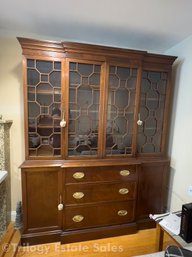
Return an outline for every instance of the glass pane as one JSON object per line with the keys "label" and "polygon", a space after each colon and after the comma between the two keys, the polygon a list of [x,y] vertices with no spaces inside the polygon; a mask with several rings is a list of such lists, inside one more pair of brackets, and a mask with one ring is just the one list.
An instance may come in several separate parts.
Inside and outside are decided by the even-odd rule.
{"label": "glass pane", "polygon": [[49,73],[53,70],[53,62],[51,61],[44,61],[36,60],[36,67],[39,72],[42,73],[48,74]]}
{"label": "glass pane", "polygon": [[59,62],[54,62],[54,70],[57,70],[61,71],[61,63]]}
{"label": "glass pane", "polygon": [[143,124],[138,130],[137,145],[137,149],[138,153],[157,153],[161,152],[161,141],[163,125],[164,118],[165,98],[168,77],[167,73],[163,72],[147,71],[143,71],[142,75],[141,94],[140,117],[143,122]]}
{"label": "glass pane", "polygon": [[109,71],[109,78],[108,101],[107,117],[106,132],[106,155],[127,154],[131,154],[132,150],[132,134],[134,113],[135,101],[136,80],[137,76],[137,69],[133,69],[128,67],[110,66]]}
{"label": "glass pane", "polygon": [[27,84],[30,85],[37,85],[40,81],[40,74],[35,69],[31,70],[33,69],[28,69],[27,72]]}
{"label": "glass pane", "polygon": [[61,80],[60,71],[54,71],[50,74],[49,78],[50,82],[51,83],[53,87],[60,87],[61,85]]}
{"label": "glass pane", "polygon": [[61,154],[61,130],[59,124],[61,117],[61,62],[47,61],[32,60],[28,59],[27,62],[28,69],[27,70],[28,103],[28,128],[29,156],[56,156]]}
{"label": "glass pane", "polygon": [[48,75],[41,75],[41,81],[48,82],[49,80],[49,79]]}
{"label": "glass pane", "polygon": [[99,116],[99,110],[100,88],[100,72],[101,68],[100,65],[90,64],[74,63],[70,63],[69,80],[69,145],[68,154],[69,156],[78,155],[97,155],[98,149],[98,138]]}
{"label": "glass pane", "polygon": [[29,60],[31,59],[27,60],[27,67],[30,68],[35,68],[35,61],[33,60]]}

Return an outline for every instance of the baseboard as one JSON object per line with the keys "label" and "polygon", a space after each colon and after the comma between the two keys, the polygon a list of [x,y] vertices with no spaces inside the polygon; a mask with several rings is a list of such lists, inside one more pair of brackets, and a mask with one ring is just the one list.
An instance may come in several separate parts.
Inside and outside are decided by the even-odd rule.
{"label": "baseboard", "polygon": [[15,221],[16,217],[16,211],[11,211],[11,221]]}

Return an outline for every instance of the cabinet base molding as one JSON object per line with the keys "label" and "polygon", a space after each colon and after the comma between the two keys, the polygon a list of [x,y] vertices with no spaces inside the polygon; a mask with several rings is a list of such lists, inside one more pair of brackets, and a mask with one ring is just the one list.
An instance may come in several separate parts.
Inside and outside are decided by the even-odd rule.
{"label": "cabinet base molding", "polygon": [[61,239],[60,239],[62,244],[77,242],[92,240],[103,238],[119,236],[129,234],[136,233],[137,231],[137,226],[135,222],[133,223],[126,224],[120,225],[111,226],[95,228],[78,230],[74,231],[66,231],[61,234]]}
{"label": "cabinet base molding", "polygon": [[56,242],[59,242],[60,240],[61,230],[58,230],[54,231],[48,231],[44,232],[32,233],[26,234],[28,233],[23,233],[21,237],[21,244],[22,246],[26,246],[40,244]]}
{"label": "cabinet base molding", "polygon": [[134,221],[133,223],[119,225],[102,227],[96,228],[84,229],[72,231],[57,231],[36,233],[26,234],[22,234],[21,241],[21,245],[24,246],[40,244],[55,242],[61,242],[61,244],[65,244],[84,241],[93,240],[103,238],[119,236],[123,235],[132,234],[137,232],[137,225]]}

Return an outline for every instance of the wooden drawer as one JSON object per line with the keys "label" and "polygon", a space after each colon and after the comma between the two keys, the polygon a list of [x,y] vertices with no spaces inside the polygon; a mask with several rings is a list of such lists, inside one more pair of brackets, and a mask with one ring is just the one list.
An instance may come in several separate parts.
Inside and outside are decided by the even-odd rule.
{"label": "wooden drawer", "polygon": [[124,166],[112,166],[102,167],[104,166],[98,167],[87,167],[67,168],[65,170],[65,182],[68,183],[88,182],[105,181],[117,181],[121,180],[122,181],[135,180],[137,174],[136,169],[136,165],[126,165]]}
{"label": "wooden drawer", "polygon": [[128,223],[134,220],[134,212],[135,202],[133,201],[129,201],[125,202],[115,202],[102,204],[81,206],[67,207],[65,208],[65,212],[64,219],[65,229],[79,229],[84,228],[101,226],[119,224]]}
{"label": "wooden drawer", "polygon": [[136,195],[136,182],[132,181],[125,183],[109,183],[99,184],[98,186],[98,183],[92,184],[91,183],[85,184],[82,183],[78,184],[73,184],[69,185],[69,184],[65,186],[65,203],[66,205],[82,203],[108,201],[116,201],[131,200],[135,199]]}

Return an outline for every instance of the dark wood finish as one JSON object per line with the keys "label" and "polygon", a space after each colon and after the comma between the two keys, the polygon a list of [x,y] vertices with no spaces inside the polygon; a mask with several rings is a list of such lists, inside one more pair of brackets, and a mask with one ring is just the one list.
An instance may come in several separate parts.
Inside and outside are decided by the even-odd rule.
{"label": "dark wood finish", "polygon": [[34,233],[22,233],[21,238],[21,245],[23,246],[34,245],[48,243],[56,242],[60,241],[61,233],[63,232],[60,230],[56,230],[58,231],[50,231]]}
{"label": "dark wood finish", "polygon": [[[125,165],[123,166],[104,166],[76,168],[64,168],[65,178],[65,203],[64,224],[65,230],[70,230],[90,228],[96,228],[100,226],[111,226],[117,224],[126,224],[135,220],[135,202],[137,187],[137,175],[138,171],[136,165]],[[83,193],[83,197],[79,199],[74,198],[74,193],[78,192]],[[83,173],[84,177],[77,179],[72,176],[77,173]],[[72,219],[77,215],[80,215],[82,219],[80,222],[76,222]],[[124,194],[120,194],[119,189],[125,189],[129,191]],[[124,176],[119,172],[128,171],[128,175]],[[121,217],[117,211],[121,211],[125,212]]]}
{"label": "dark wood finish", "polygon": [[[23,51],[23,70],[24,92],[26,161],[21,165],[22,175],[22,186],[24,221],[24,229],[22,237],[22,243],[28,243],[32,244],[59,241],[66,243],[120,235],[135,232],[137,228],[144,228],[154,226],[154,222],[148,220],[149,213],[163,212],[166,207],[166,201],[169,177],[169,161],[166,156],[168,136],[169,103],[171,94],[171,68],[176,57],[153,54],[141,51],[94,45],[68,42],[57,42],[18,38]],[[28,118],[29,113],[28,94],[31,89],[35,92],[39,82],[28,82],[27,63],[28,59],[36,61],[57,62],[61,63],[61,79],[59,86],[52,85],[54,91],[58,86],[61,93],[57,95],[59,99],[52,102],[61,105],[61,117],[65,112],[66,127],[60,130],[58,125],[50,124],[54,127],[53,134],[61,133],[61,153],[41,156],[39,155],[33,156],[29,150],[29,134],[40,134],[40,144],[57,151],[59,147],[53,147],[51,141],[51,135],[44,136],[42,126],[37,124],[38,114],[51,116],[50,106],[37,103],[36,108],[40,108],[39,112],[35,114],[30,110],[35,121],[35,125],[29,129]],[[154,72],[167,75],[164,95],[165,95],[164,107],[149,107],[145,102],[143,108],[149,110],[154,121],[160,119],[154,110],[158,110],[161,114],[160,137],[158,137],[158,125],[152,126],[157,136],[151,135],[146,140],[144,131],[147,118],[146,116],[142,127],[138,127],[137,122],[142,102],[142,96],[143,70],[154,75]],[[100,72],[95,68],[90,72],[84,69],[79,72],[79,67],[74,69],[74,78],[70,76],[70,65],[72,63],[83,64],[100,65]],[[79,118],[70,119],[72,114],[86,116],[90,119],[90,131],[84,131],[75,138],[78,131],[84,130]],[[86,91],[86,84],[90,88],[92,100],[91,105],[83,101],[88,95],[81,96],[82,106],[77,101],[79,87]],[[83,153],[77,151],[77,146],[81,144],[81,137],[85,141],[85,136],[90,149],[96,148],[97,154]],[[144,151],[138,151],[138,131],[143,134],[141,145],[147,145],[151,141],[158,150]],[[40,70],[40,83],[50,84],[50,74],[58,69],[54,68],[46,73]],[[127,105],[117,97],[118,93],[122,97],[122,93],[117,92],[116,88],[123,88],[130,98]],[[99,92],[95,99],[93,95],[98,88],[98,84],[91,84],[90,79],[93,74],[99,77]],[[92,104],[97,104],[99,109],[98,118],[94,118],[95,106],[91,114],[90,108]],[[73,222],[74,215],[84,215],[83,221]],[[76,179],[72,176],[78,172],[84,173],[82,179]],[[83,192],[83,198],[77,199],[72,195],[77,192]],[[68,140],[70,131],[73,138],[78,141],[78,145]],[[154,102],[155,97],[151,96],[148,88],[145,96]],[[123,217],[116,214],[120,210],[127,210],[127,214]],[[121,170],[129,170],[130,174],[126,176],[119,175]],[[120,194],[118,190],[124,188],[130,191],[126,194]],[[73,86],[72,91],[76,92],[71,100],[69,85]],[[97,136],[95,146],[90,136],[94,136],[94,132]],[[154,79],[147,75],[148,82],[151,86]],[[69,101],[76,104],[71,113]],[[111,154],[107,154],[106,147],[108,142]],[[155,82],[159,86],[166,81],[161,76],[161,83]],[[58,204],[63,204],[63,210],[58,210]],[[92,131],[99,118],[98,128]],[[107,128],[109,120],[111,124],[111,132]],[[42,91],[46,98],[51,93]],[[116,68],[115,72],[109,72],[112,66]],[[111,136],[110,142],[107,141],[107,133]],[[74,152],[69,154],[69,144]],[[40,146],[34,146],[36,154]],[[113,126],[120,125],[116,132]],[[73,126],[68,122],[74,121]],[[35,95],[33,102],[37,102]],[[31,69],[38,70],[36,66]],[[135,79],[133,83],[128,80]]]}
{"label": "dark wood finish", "polygon": [[24,218],[24,233],[29,233],[38,231],[49,231],[58,230],[62,228],[62,216],[57,207],[59,203],[60,199],[60,194],[62,197],[62,183],[61,185],[62,178],[62,174],[61,169],[47,167],[47,168],[26,169],[22,169],[23,192],[23,196]]}
{"label": "dark wood finish", "polygon": [[137,135],[138,127],[137,123],[139,110],[140,105],[141,89],[140,84],[141,86],[142,74],[142,70],[140,66],[138,69],[137,83],[136,88],[135,106],[134,119],[135,123],[134,121],[133,134],[133,155],[135,156],[137,152]]}
{"label": "dark wood finish", "polygon": [[[132,165],[127,165],[129,166],[118,166],[116,167],[112,166],[106,167],[100,166],[94,167],[68,168],[66,170],[66,175],[65,180],[66,178],[66,183],[72,183],[91,182],[95,182],[114,181],[127,181],[131,180],[136,179],[137,174],[136,170],[136,166]],[[77,172],[83,172],[85,176],[81,179],[76,179],[72,176]],[[131,173],[127,176],[123,176],[119,173],[123,170],[127,170]]]}
{"label": "dark wood finish", "polygon": [[[66,205],[76,204],[91,203],[95,202],[112,201],[117,201],[130,200],[135,199],[136,195],[136,182],[134,181],[135,182],[119,183],[103,183],[98,185],[98,183],[92,183],[86,184],[82,183],[74,184],[70,185],[66,184],[65,189],[65,197],[66,195],[65,201]],[[83,198],[79,199],[75,199],[73,195],[76,192],[81,192],[84,194]],[[123,194],[122,194],[118,191],[121,189],[127,189],[129,193]]]}
{"label": "dark wood finish", "polygon": [[[65,210],[64,221],[65,219],[65,228],[66,230],[71,229],[76,229],[101,226],[107,225],[122,224],[126,223],[131,222],[134,220],[134,201],[127,201],[125,202],[120,202],[104,203],[106,204],[101,203],[96,205],[90,204],[92,205],[70,207],[66,207]],[[85,218],[80,222],[74,222],[72,218],[77,215],[81,215]],[[121,210],[126,210],[127,214],[124,216],[119,216],[117,212]]]}
{"label": "dark wood finish", "polygon": [[101,238],[105,238],[113,236],[117,236],[130,234],[138,232],[137,231],[137,227],[136,223],[132,222],[131,223],[120,225],[107,226],[103,226],[95,228],[82,229],[78,230],[70,231],[65,231],[61,234],[61,238],[60,239],[63,244],[75,242],[85,241],[98,239]]}
{"label": "dark wood finish", "polygon": [[151,162],[142,164],[141,167],[141,171],[139,174],[138,190],[137,207],[137,219],[140,219],[148,217],[150,213],[161,213],[165,211],[166,209],[166,197],[168,192],[166,192],[167,188],[168,185],[167,185],[169,174],[168,170],[169,166],[169,161],[165,162],[159,162],[155,163]]}

